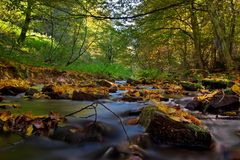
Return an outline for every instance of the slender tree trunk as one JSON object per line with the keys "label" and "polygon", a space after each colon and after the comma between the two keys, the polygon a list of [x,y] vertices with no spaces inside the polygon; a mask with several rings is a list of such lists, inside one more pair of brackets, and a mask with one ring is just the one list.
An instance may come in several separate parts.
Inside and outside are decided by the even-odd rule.
{"label": "slender tree trunk", "polygon": [[192,0],[191,3],[190,9],[191,19],[191,23],[193,35],[194,49],[194,53],[193,57],[194,55],[195,66],[196,68],[200,68],[205,69],[201,51],[201,43],[200,30],[197,17],[195,12],[194,9],[194,0]]}
{"label": "slender tree trunk", "polygon": [[236,16],[237,18],[235,7],[234,9],[235,5],[233,1],[234,0],[231,0],[231,10],[232,14],[231,12],[232,15],[230,23],[230,32],[228,37],[229,41],[229,52],[232,58],[234,57],[233,52],[233,46],[235,38],[236,22]]}
{"label": "slender tree trunk", "polygon": [[33,4],[34,4],[32,0],[28,0],[27,3],[27,7],[25,13],[25,20],[23,26],[22,26],[20,35],[17,41],[19,45],[20,44],[21,44],[25,41],[27,32],[29,28],[29,25],[31,21],[31,16]]}
{"label": "slender tree trunk", "polygon": [[212,22],[214,32],[216,37],[219,42],[219,50],[220,48],[219,55],[219,60],[221,64],[221,65],[225,66],[225,69],[229,69],[230,68],[232,64],[231,65],[232,60],[230,55],[229,48],[230,47],[229,44],[225,29],[225,24],[221,22],[221,19],[217,12],[216,3],[214,3],[214,0],[206,0],[206,2],[208,9],[208,13],[210,18],[211,24]]}

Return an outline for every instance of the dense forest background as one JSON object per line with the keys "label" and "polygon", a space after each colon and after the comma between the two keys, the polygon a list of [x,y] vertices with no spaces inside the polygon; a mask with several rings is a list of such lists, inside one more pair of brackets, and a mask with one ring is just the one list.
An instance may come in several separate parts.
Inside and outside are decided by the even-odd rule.
{"label": "dense forest background", "polygon": [[61,69],[76,70],[88,72],[99,73],[122,78],[133,76],[157,78],[171,72],[186,71],[190,69],[203,69],[211,72],[222,71],[227,71],[240,68],[240,47],[239,43],[240,39],[240,1],[236,0],[163,0],[159,1],[143,0],[58,0],[51,1],[44,0],[0,0],[0,50],[1,58],[13,60],[25,64],[37,66],[53,66]]}

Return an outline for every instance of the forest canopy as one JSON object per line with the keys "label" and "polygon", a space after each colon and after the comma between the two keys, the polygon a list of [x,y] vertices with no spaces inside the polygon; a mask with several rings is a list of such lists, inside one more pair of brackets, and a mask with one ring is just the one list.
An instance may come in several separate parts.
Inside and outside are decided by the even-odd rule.
{"label": "forest canopy", "polygon": [[159,1],[143,0],[70,0],[66,1],[60,0],[51,1],[45,0],[2,0],[0,3],[0,12],[1,16],[0,23],[0,45],[2,52],[2,56],[20,61],[22,63],[27,63],[40,66],[44,65],[76,68],[83,64],[87,64],[118,65],[131,70],[137,71],[141,70],[159,72],[194,69],[202,69],[210,71],[219,71],[235,69],[239,69],[240,63],[239,43],[240,37],[239,17],[240,2],[236,0],[166,0]]}

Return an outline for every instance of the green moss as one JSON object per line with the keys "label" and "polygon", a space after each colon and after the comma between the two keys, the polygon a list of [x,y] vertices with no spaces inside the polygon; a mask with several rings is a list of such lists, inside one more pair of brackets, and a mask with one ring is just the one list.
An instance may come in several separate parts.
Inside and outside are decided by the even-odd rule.
{"label": "green moss", "polygon": [[196,132],[207,132],[207,130],[200,126],[198,126],[192,123],[190,123],[186,125],[191,129]]}
{"label": "green moss", "polygon": [[144,107],[140,115],[139,121],[139,125],[140,124],[146,128],[148,128],[149,124],[150,124],[151,118],[153,115],[155,110],[156,112],[157,108],[153,106],[147,106],[145,107]]}

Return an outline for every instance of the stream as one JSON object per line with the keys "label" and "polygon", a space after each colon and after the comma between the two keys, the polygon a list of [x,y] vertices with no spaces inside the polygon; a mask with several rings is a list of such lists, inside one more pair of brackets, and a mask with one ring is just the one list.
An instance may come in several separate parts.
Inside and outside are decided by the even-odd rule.
{"label": "stream", "polygon": [[[120,122],[119,119],[103,107],[99,106],[97,109],[97,120],[105,123],[113,127],[114,136],[101,143],[95,142],[84,143],[80,145],[70,144],[64,142],[43,137],[34,136],[24,139],[15,134],[1,134],[0,139],[0,160],[13,160],[17,159],[32,160],[77,160],[82,159],[86,160],[101,159],[115,159],[111,157],[109,158],[105,156],[106,152],[115,147],[123,148],[123,150],[127,150],[128,143]],[[216,142],[211,151],[199,150],[195,150],[190,148],[186,149],[168,146],[150,146],[143,151],[148,155],[149,159],[158,160],[213,160],[230,159],[235,150],[240,150],[240,137],[237,136],[236,131],[240,129],[240,120],[233,120],[217,119],[213,116],[210,115],[205,119],[203,121],[212,134]],[[22,107],[18,109],[10,109],[14,113],[19,113],[32,112],[33,115],[38,115],[47,114],[51,111],[58,112],[62,115],[66,115],[82,108],[92,103],[88,101],[56,100],[31,100],[20,97],[5,97],[6,99],[5,103],[11,103],[18,104]],[[106,100],[101,100],[101,102],[124,120],[134,117],[134,115],[130,116],[127,112],[131,110],[137,110],[146,105],[146,103],[114,101],[110,100],[122,95],[125,91],[118,91],[117,93],[111,94],[111,98]],[[92,114],[94,110],[85,110],[68,118],[68,124],[79,124],[83,121],[94,120],[95,116],[86,117]],[[144,128],[139,125],[125,125],[124,126],[127,131],[128,136],[131,138],[141,134],[144,132]],[[171,105],[178,104],[184,107],[188,102],[192,100],[192,97],[173,98],[166,103]]]}

